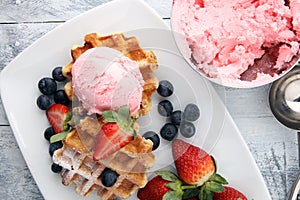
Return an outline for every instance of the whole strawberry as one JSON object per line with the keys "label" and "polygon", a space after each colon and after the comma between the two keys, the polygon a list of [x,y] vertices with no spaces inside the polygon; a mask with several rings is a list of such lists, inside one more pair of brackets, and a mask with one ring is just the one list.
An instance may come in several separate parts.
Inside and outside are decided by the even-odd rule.
{"label": "whole strawberry", "polygon": [[214,193],[214,198],[212,199],[217,200],[247,200],[247,199],[244,194],[243,194],[239,191],[231,187],[225,186],[224,187],[224,191],[219,193]]}
{"label": "whole strawberry", "polygon": [[137,194],[138,199],[143,200],[181,200],[182,198],[183,192],[181,189],[181,181],[173,173],[166,171],[160,171],[156,173],[159,174],[149,181],[144,188],[140,189]]}
{"label": "whole strawberry", "polygon": [[199,186],[203,185],[215,172],[216,168],[215,169],[215,164],[213,158],[203,150],[197,147],[176,138],[173,143],[173,147],[172,151],[174,160],[175,160],[175,164],[179,177],[188,184],[191,184]]}
{"label": "whole strawberry", "polygon": [[221,176],[216,173],[216,168],[214,159],[206,152],[198,147],[190,144],[179,139],[173,140],[172,148],[173,156],[178,175],[184,182],[190,185],[194,185],[200,188],[199,195],[199,199],[208,199],[212,198],[214,192],[220,192],[224,190],[222,184],[227,184],[227,181]]}
{"label": "whole strawberry", "polygon": [[166,180],[162,179],[162,177],[160,176],[156,176],[148,182],[145,188],[139,190],[137,196],[140,200],[158,200],[163,198],[164,194],[172,190],[166,186],[170,182]]}

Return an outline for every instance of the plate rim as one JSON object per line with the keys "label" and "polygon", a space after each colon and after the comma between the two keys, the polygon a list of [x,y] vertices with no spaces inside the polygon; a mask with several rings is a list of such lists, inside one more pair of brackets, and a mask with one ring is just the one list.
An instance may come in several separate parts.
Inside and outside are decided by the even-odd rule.
{"label": "plate rim", "polygon": [[[14,123],[10,123],[14,120],[12,119],[8,109],[7,102],[8,101],[7,96],[9,96],[4,89],[4,85],[6,84],[4,76],[9,72],[10,68],[19,58],[23,56],[24,52],[31,50],[34,46],[45,38],[47,38],[50,34],[54,33],[65,26],[66,23],[72,22],[86,15],[91,12],[94,12],[95,10],[102,9],[109,5],[114,5],[114,4],[118,5],[120,2],[125,3],[123,2],[132,3],[138,3],[150,12],[164,25],[166,29],[169,29],[168,25],[163,21],[156,11],[147,4],[142,0],[114,0],[103,4],[84,12],[61,24],[45,34],[30,45],[26,48],[19,54],[7,65],[2,70],[0,76],[0,92],[4,110],[8,119],[11,129],[21,151],[23,157],[28,168],[40,191],[44,198],[48,198],[40,187],[40,182],[36,176],[34,176],[34,169],[31,167],[27,157],[31,155],[26,151],[18,134],[19,131]],[[237,134],[239,138],[247,148],[246,148],[251,158],[251,161],[255,163],[254,165],[257,171],[260,176],[262,182],[265,184],[265,182],[262,178],[261,172],[260,172],[258,167],[249,149],[241,135],[241,134],[231,116],[226,109],[225,105],[222,105],[225,107],[226,115],[228,115],[228,119],[239,134]],[[208,84],[211,89],[216,93],[210,84]],[[268,188],[265,188],[267,193],[269,194]]]}

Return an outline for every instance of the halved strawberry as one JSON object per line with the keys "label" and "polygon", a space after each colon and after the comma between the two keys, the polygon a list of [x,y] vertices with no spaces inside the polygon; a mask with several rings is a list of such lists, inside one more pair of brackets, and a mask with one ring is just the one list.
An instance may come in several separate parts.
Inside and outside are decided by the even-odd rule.
{"label": "halved strawberry", "polygon": [[97,136],[95,141],[93,159],[96,161],[101,160],[112,154],[120,149],[126,145],[134,138],[135,134],[134,123],[134,119],[130,115],[130,110],[128,106],[121,106],[117,112],[110,110],[105,111],[101,114],[105,122]]}
{"label": "halved strawberry", "polygon": [[234,188],[226,186],[224,186],[224,191],[219,193],[214,193],[214,198],[212,199],[217,200],[223,200],[227,199],[234,200],[247,200],[247,199],[244,194],[243,194],[239,191]]}
{"label": "halved strawberry", "polygon": [[96,142],[95,142],[93,158],[96,162],[103,159],[112,154],[126,145],[133,139],[133,134],[127,133],[126,133],[120,129],[118,124],[114,122],[108,122],[110,123],[105,123],[101,128],[101,129],[96,138]]}
{"label": "halved strawberry", "polygon": [[67,129],[67,121],[69,121],[70,120],[69,109],[68,107],[62,104],[54,104],[50,106],[46,112],[46,115],[49,122],[53,128],[55,132],[56,133],[60,133]]}

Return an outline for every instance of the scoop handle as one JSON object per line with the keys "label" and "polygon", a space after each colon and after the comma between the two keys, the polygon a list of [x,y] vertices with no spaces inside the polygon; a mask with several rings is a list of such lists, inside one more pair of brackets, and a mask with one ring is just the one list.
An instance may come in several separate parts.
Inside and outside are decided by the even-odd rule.
{"label": "scoop handle", "polygon": [[[300,195],[298,195],[300,188],[300,173],[299,173],[296,180],[295,181],[291,189],[290,194],[288,200],[300,200]],[[299,167],[300,165],[300,132],[297,133],[298,141],[298,146],[299,162]]]}
{"label": "scoop handle", "polygon": [[290,195],[288,199],[289,200],[296,200],[300,199],[300,195],[298,195],[298,194],[300,187],[300,173],[299,173],[297,178],[294,183],[290,193]]}
{"label": "scoop handle", "polygon": [[297,133],[298,147],[298,155],[299,169],[300,167],[300,131],[298,132]]}

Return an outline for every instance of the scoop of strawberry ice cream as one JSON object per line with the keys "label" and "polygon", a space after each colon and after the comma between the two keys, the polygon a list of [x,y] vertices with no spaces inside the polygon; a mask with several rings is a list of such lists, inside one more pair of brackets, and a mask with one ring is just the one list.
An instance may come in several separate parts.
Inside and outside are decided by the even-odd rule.
{"label": "scoop of strawberry ice cream", "polygon": [[106,110],[117,110],[120,106],[129,105],[131,114],[135,113],[140,107],[140,103],[142,98],[142,94],[144,81],[141,72],[140,72],[138,63],[124,56],[119,51],[105,47],[98,47],[87,50],[74,62],[72,69],[72,85],[75,96],[81,101],[84,108],[88,110],[88,114],[96,113],[99,114]]}
{"label": "scoop of strawberry ice cream", "polygon": [[[234,81],[238,80],[237,84],[242,84],[243,81],[250,82],[261,81],[265,82],[273,77],[278,75],[287,70],[287,65],[283,64],[290,62],[299,52],[300,28],[300,13],[299,15],[300,4],[299,0],[292,0],[288,3],[283,0],[222,0],[174,0],[172,15],[172,27],[174,31],[184,35],[185,40],[188,44],[190,51],[189,57],[198,70],[212,78],[220,78],[225,85],[231,85]],[[274,60],[273,64],[267,63],[258,65],[260,68],[251,67],[268,52],[274,47],[278,50],[272,54],[268,54],[269,58],[263,60]],[[250,74],[251,78],[247,75]]]}

